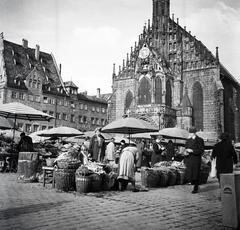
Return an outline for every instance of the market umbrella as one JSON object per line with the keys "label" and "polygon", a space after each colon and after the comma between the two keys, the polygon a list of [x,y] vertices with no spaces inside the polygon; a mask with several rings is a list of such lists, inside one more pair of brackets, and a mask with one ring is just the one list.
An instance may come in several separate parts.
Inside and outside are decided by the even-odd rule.
{"label": "market umbrella", "polygon": [[57,127],[50,129],[42,131],[40,134],[37,135],[44,137],[71,137],[76,136],[83,135],[83,132],[80,131],[76,129],[69,127],[63,126],[59,126],[61,127]]}
{"label": "market umbrella", "polygon": [[[84,134],[78,138],[81,138],[84,137],[82,138],[87,137],[92,137],[95,133],[95,131],[88,131],[84,132]],[[105,133],[101,133],[101,134],[105,140],[108,140],[112,138],[114,136],[111,134]]]}
{"label": "market umbrella", "polygon": [[39,143],[49,139],[51,137],[42,137],[38,135],[40,134],[45,130],[40,130],[42,131],[37,131],[32,133],[29,135],[32,139],[32,142],[35,143]]}
{"label": "market umbrella", "polygon": [[16,123],[16,119],[19,119],[33,121],[49,121],[54,118],[54,117],[28,106],[18,102],[13,102],[11,103],[1,104],[0,109],[0,115],[1,117],[10,118],[14,119],[14,125],[13,130],[14,128],[13,135],[13,139],[14,139]]}
{"label": "market umbrella", "polygon": [[129,139],[130,141],[130,136],[131,134],[140,133],[151,132],[158,131],[158,128],[148,122],[147,122],[143,120],[131,117],[127,117],[125,118],[119,119],[114,121],[102,128],[101,132],[110,133],[116,133],[127,134],[129,135]]}
{"label": "market umbrella", "polygon": [[189,134],[189,132],[187,130],[175,127],[171,127],[173,128],[164,128],[159,131],[160,132],[154,133],[153,132],[152,136],[162,136],[169,139],[169,138],[172,139],[179,139],[186,140],[188,138]]}
{"label": "market umbrella", "polygon": [[12,129],[13,127],[7,119],[3,117],[0,117],[0,129],[3,129],[1,130],[6,129]]}

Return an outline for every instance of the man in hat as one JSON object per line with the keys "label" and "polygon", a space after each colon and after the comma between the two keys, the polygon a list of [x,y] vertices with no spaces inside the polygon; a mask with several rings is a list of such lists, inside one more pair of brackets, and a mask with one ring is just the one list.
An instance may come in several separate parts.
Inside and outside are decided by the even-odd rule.
{"label": "man in hat", "polygon": [[187,155],[185,160],[186,166],[186,173],[188,181],[192,183],[194,186],[192,193],[198,193],[200,175],[201,161],[201,157],[204,152],[204,140],[196,135],[196,128],[192,126],[189,130],[190,135],[185,144],[186,154]]}
{"label": "man in hat", "polygon": [[27,136],[23,131],[20,135],[21,138],[17,146],[17,150],[20,152],[29,152],[33,151],[33,145],[32,138],[28,136]]}

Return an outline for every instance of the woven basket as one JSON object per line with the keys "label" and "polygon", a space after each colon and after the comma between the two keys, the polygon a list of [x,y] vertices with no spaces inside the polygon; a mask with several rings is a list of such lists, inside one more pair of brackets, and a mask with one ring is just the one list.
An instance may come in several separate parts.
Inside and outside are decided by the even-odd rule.
{"label": "woven basket", "polygon": [[89,176],[91,179],[91,192],[99,192],[102,188],[102,182],[103,180],[102,175],[101,175],[94,173]]}
{"label": "woven basket", "polygon": [[75,169],[56,169],[54,174],[55,184],[57,190],[66,191],[74,191],[76,189],[75,176]]}
{"label": "woven basket", "polygon": [[179,169],[177,169],[177,178],[176,183],[177,185],[181,185],[186,183],[186,175],[185,170]]}
{"label": "woven basket", "polygon": [[157,170],[141,169],[141,182],[143,186],[148,187],[158,187],[160,186],[161,172]]}
{"label": "woven basket", "polygon": [[91,177],[89,176],[85,176],[76,174],[75,183],[76,181],[76,191],[79,193],[86,193],[90,192],[91,188]]}
{"label": "woven basket", "polygon": [[59,169],[77,169],[81,164],[81,162],[73,162],[61,160],[59,161],[57,161],[57,165]]}
{"label": "woven basket", "polygon": [[169,168],[168,171],[168,183],[167,181],[168,186],[172,186],[176,184],[177,178],[177,173],[175,169],[171,168]]}

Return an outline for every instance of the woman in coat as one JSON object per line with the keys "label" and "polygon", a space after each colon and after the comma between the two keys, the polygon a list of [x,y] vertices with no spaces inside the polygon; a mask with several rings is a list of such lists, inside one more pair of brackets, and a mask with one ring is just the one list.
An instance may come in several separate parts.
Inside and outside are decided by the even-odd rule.
{"label": "woman in coat", "polygon": [[200,175],[201,163],[201,156],[203,155],[204,151],[204,140],[196,135],[196,128],[193,127],[189,129],[189,131],[190,135],[186,142],[185,146],[186,152],[187,155],[185,159],[186,169],[186,174],[188,181],[192,183],[194,186],[192,193],[197,193],[198,191]]}
{"label": "woman in coat", "polygon": [[153,168],[154,164],[155,164],[163,160],[162,152],[166,149],[161,145],[161,141],[160,137],[157,137],[156,141],[153,144],[153,151],[151,157],[151,165]]}
{"label": "woman in coat", "polygon": [[100,129],[96,129],[95,132],[95,133],[92,137],[90,141],[89,150],[89,152],[93,161],[97,161],[102,162],[104,158],[105,154],[105,141],[102,135],[101,134]]}
{"label": "woman in coat", "polygon": [[215,145],[213,149],[211,159],[216,158],[216,163],[217,177],[220,182],[220,174],[223,173],[232,173],[233,171],[233,163],[236,164],[237,162],[237,155],[231,142],[228,133],[222,133],[220,137],[221,141]]}
{"label": "woman in coat", "polygon": [[133,189],[135,189],[135,166],[138,159],[138,151],[137,147],[133,146],[128,146],[130,147],[125,147],[122,151],[119,162],[119,173],[118,180],[120,184],[120,190],[123,191],[125,190],[128,184],[128,182],[131,182],[133,186]]}

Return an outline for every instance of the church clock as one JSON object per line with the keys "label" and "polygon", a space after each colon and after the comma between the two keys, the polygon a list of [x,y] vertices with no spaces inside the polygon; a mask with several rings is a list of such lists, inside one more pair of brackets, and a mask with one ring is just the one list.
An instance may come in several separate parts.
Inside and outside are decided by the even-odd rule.
{"label": "church clock", "polygon": [[150,53],[149,49],[146,47],[142,47],[140,51],[139,52],[139,57],[142,59],[144,59],[148,57]]}

